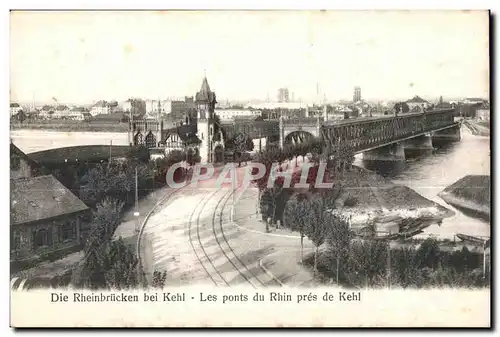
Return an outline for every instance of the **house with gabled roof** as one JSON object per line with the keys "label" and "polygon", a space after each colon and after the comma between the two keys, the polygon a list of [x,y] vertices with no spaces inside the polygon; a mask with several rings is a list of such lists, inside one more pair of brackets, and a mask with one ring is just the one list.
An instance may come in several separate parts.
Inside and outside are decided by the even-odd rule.
{"label": "house with gabled roof", "polygon": [[431,103],[417,95],[416,95],[411,99],[406,101],[407,104],[410,110],[410,112],[422,112],[430,106],[430,104]]}
{"label": "house with gabled roof", "polygon": [[37,163],[32,160],[11,142],[10,216],[11,256],[11,262],[18,263],[27,261],[43,259],[55,253],[59,254],[81,248],[82,240],[90,210],[83,202],[51,174],[44,174]]}

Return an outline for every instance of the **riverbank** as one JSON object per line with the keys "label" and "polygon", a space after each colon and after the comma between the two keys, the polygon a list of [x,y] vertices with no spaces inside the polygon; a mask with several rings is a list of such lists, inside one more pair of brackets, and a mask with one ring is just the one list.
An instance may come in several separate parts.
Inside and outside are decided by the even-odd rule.
{"label": "riverbank", "polygon": [[456,213],[424,197],[409,187],[393,183],[392,181],[364,168],[353,166],[340,182],[341,186],[340,192],[336,200],[334,212],[340,213],[350,219],[352,229],[360,235],[372,237],[384,237],[389,236],[393,239],[408,238],[420,233],[424,229],[434,224],[440,224],[443,219],[451,217]]}
{"label": "riverbank", "polygon": [[[441,224],[443,219],[455,216],[454,212],[439,204],[424,197],[410,188],[405,186],[396,184],[389,180],[373,172],[357,166],[353,166],[342,175],[332,179],[327,177],[328,181],[334,182],[334,187],[326,192],[323,197],[334,200],[334,206],[332,211],[349,219],[351,227],[358,235],[369,238],[407,239],[421,233],[423,229],[435,224]],[[239,203],[244,202],[250,210],[257,210],[258,193],[256,189],[249,189]],[[311,192],[291,189],[285,195],[285,209],[287,201],[297,192],[312,194]],[[292,226],[286,222],[286,209],[283,213],[283,235],[290,235],[290,231],[285,229]],[[262,230],[262,223],[251,224],[251,230]],[[281,219],[281,211],[277,210],[277,219]]]}
{"label": "riverbank", "polygon": [[10,126],[11,130],[41,130],[67,132],[128,132],[129,124],[121,122],[91,121],[46,121],[26,122],[20,123],[11,123]]}
{"label": "riverbank", "polygon": [[464,120],[464,125],[470,130],[473,135],[478,136],[489,137],[490,135],[490,126],[488,122],[484,121]]}
{"label": "riverbank", "polygon": [[490,209],[491,187],[490,176],[484,175],[468,175],[449,186],[439,193],[439,196],[449,204],[455,207],[465,211],[489,221],[490,217]]}

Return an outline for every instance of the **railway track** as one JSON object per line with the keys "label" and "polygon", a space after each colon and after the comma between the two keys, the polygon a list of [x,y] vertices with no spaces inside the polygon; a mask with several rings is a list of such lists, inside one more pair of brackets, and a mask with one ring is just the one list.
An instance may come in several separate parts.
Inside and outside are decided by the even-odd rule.
{"label": "railway track", "polygon": [[[215,213],[214,211],[213,224],[213,232],[217,242],[224,255],[233,266],[247,282],[251,284],[254,288],[272,286],[281,286],[283,285],[271,277],[266,283],[250,269],[249,269],[247,265],[241,261],[229,243],[224,231],[224,211],[228,202],[235,191],[231,190],[218,202],[223,205],[220,209],[218,226],[216,226],[215,219]],[[266,271],[262,267],[258,260],[255,265],[264,272],[264,275],[268,277]]]}
{"label": "railway track", "polygon": [[[190,244],[195,254],[196,258],[210,279],[216,287],[225,286],[229,286],[229,284],[208,254],[202,243],[200,233],[200,218],[206,205],[212,197],[216,195],[221,189],[217,189],[217,190],[204,196],[202,200],[195,208],[191,214],[188,223],[188,233]],[[196,228],[196,240],[193,239],[193,225],[194,221]],[[196,220],[192,221],[194,217]]]}
{"label": "railway track", "polygon": [[[216,191],[206,194],[190,215],[188,222],[188,233],[190,244],[196,258],[209,278],[216,287],[230,287],[237,284],[245,283],[255,288],[278,284],[275,280],[271,279],[266,283],[259,277],[244,263],[240,260],[229,243],[229,241],[224,231],[225,215],[226,206],[233,193],[231,189],[227,190],[219,187]],[[215,245],[207,246],[207,241],[203,242],[201,233],[203,225],[201,219],[206,210],[208,203],[216,197],[218,199],[211,212],[210,220],[211,224],[211,232],[215,240]],[[214,261],[220,257],[224,258],[225,262],[221,264],[220,261]],[[260,265],[257,260],[255,264],[260,269]]]}

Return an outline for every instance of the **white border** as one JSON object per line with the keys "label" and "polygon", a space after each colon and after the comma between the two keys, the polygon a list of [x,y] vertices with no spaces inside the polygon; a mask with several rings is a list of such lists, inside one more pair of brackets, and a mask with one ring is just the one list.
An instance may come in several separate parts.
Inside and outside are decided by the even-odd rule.
{"label": "white border", "polygon": [[[4,88],[0,91],[2,104],[4,111],[1,117],[6,119],[1,125],[6,131],[1,133],[3,140],[1,149],[4,153],[3,158],[8,158],[9,116],[7,109],[8,105],[9,87],[9,9],[358,9],[466,9],[486,9],[491,8],[495,14],[499,2],[482,0],[469,1],[459,0],[449,1],[423,0],[407,3],[395,0],[374,1],[339,1],[333,0],[329,1],[309,0],[298,1],[276,0],[246,0],[234,1],[229,0],[199,1],[153,1],[149,0],[133,1],[126,1],[92,0],[67,2],[69,1],[36,1],[8,0],[1,3],[2,10],[1,18],[4,29],[1,35],[2,43],[6,52],[2,54],[3,83]],[[4,209],[2,213],[5,217],[3,228],[4,232],[2,238],[6,256],[9,243],[9,224],[7,202],[10,198],[8,188],[4,188],[0,205]],[[10,310],[8,293],[9,285],[9,278],[6,274],[1,280],[3,288],[1,305],[4,306],[2,327],[9,327],[9,317],[6,313]],[[2,174],[6,179],[9,174],[6,163],[0,166]],[[9,270],[7,258],[1,260],[3,270]],[[497,29],[495,29],[495,42],[498,43],[498,36]],[[500,118],[495,118],[495,130],[498,125]],[[498,97],[494,91],[495,98],[496,106],[498,105]],[[425,334],[437,334],[441,332],[426,332]],[[9,328],[8,333],[13,334],[13,330]],[[259,330],[258,334],[267,334]],[[169,335],[174,331],[168,331]],[[386,331],[379,331],[380,334]]]}

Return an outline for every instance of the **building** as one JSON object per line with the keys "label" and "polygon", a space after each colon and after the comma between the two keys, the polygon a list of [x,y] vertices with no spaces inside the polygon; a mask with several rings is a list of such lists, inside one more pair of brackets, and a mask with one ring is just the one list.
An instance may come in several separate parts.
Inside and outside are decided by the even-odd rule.
{"label": "building", "polygon": [[165,115],[171,115],[170,119],[174,121],[184,121],[188,116],[192,118],[195,111],[195,107],[194,98],[186,96],[184,99],[175,99],[171,98],[163,100],[146,100],[145,105],[146,115],[151,116],[156,116],[160,112],[162,116]]}
{"label": "building", "polygon": [[221,121],[229,121],[239,117],[257,118],[257,117],[262,115],[262,114],[260,110],[250,109],[215,109],[215,114],[219,117]]}
{"label": "building", "polygon": [[286,88],[280,88],[279,90],[278,88],[278,92],[277,99],[278,97],[278,102],[289,102],[289,90]]}
{"label": "building", "polygon": [[115,101],[108,102],[103,100],[100,100],[91,107],[90,113],[93,117],[94,116],[102,114],[109,114],[118,112],[121,108],[119,104]]}
{"label": "building", "polygon": [[70,191],[66,188],[52,175],[14,179],[11,180],[11,221],[10,227],[11,237],[11,261],[18,261],[27,260],[50,253],[82,245],[82,224],[89,212],[89,208]]}
{"label": "building", "polygon": [[124,113],[128,115],[131,113],[134,115],[144,115],[146,112],[146,103],[144,100],[140,99],[135,99],[131,98],[122,103],[121,108],[121,109]]}
{"label": "building", "polygon": [[215,92],[212,92],[209,85],[206,77],[204,77],[200,91],[195,95],[195,101],[197,116],[197,136],[201,142],[199,146],[199,154],[202,163],[213,162],[222,162],[224,159],[224,142],[220,134],[216,136],[214,133],[214,112],[217,101]]}
{"label": "building", "polygon": [[29,261],[33,259],[43,258],[49,254],[79,248],[82,243],[84,223],[89,213],[89,208],[69,190],[65,187],[52,175],[43,175],[39,166],[11,142],[10,151],[10,162],[11,218],[10,229],[11,243],[10,250],[11,262]]}
{"label": "building", "polygon": [[38,117],[44,119],[50,119],[54,113],[55,109],[52,106],[48,105],[44,105],[41,109],[40,113],[39,113]]}
{"label": "building", "polygon": [[483,104],[487,103],[487,100],[480,98],[466,98],[460,103],[473,105],[478,104]]}
{"label": "building", "polygon": [[53,118],[59,118],[79,121],[90,120],[91,116],[88,109],[87,109],[83,107],[74,107],[71,109],[68,108],[64,109],[62,107],[60,108],[64,110],[56,110],[52,115]]}
{"label": "building", "polygon": [[10,116],[14,116],[18,114],[19,112],[23,110],[23,108],[17,103],[10,103]]}
{"label": "building", "polygon": [[165,148],[165,155],[172,151],[177,150],[183,151],[187,149],[191,149],[195,152],[198,152],[198,147],[201,141],[196,135],[196,125],[192,124],[187,124],[168,130],[165,139],[162,144]]}
{"label": "building", "polygon": [[37,163],[30,159],[27,155],[11,142],[10,145],[10,179],[30,178],[39,175],[40,167]]}
{"label": "building", "polygon": [[361,88],[358,86],[356,86],[355,88],[354,86],[353,102],[355,102],[355,103],[359,101],[361,101],[362,97],[361,99]]}
{"label": "building", "polygon": [[479,120],[485,121],[489,122],[490,120],[490,111],[489,107],[488,109],[482,108],[480,108],[476,110],[476,118]]}
{"label": "building", "polygon": [[54,112],[51,117],[54,118],[65,118],[69,115],[70,109],[68,106],[64,105],[59,105],[55,108]]}
{"label": "building", "polygon": [[410,112],[422,112],[430,106],[429,102],[416,95],[411,99],[406,101],[407,104],[410,110]]}
{"label": "building", "polygon": [[308,105],[307,103],[297,102],[265,102],[261,103],[257,103],[249,104],[244,106],[245,109],[251,109],[262,110],[266,109],[271,110],[277,109],[288,110],[294,110],[305,109]]}

